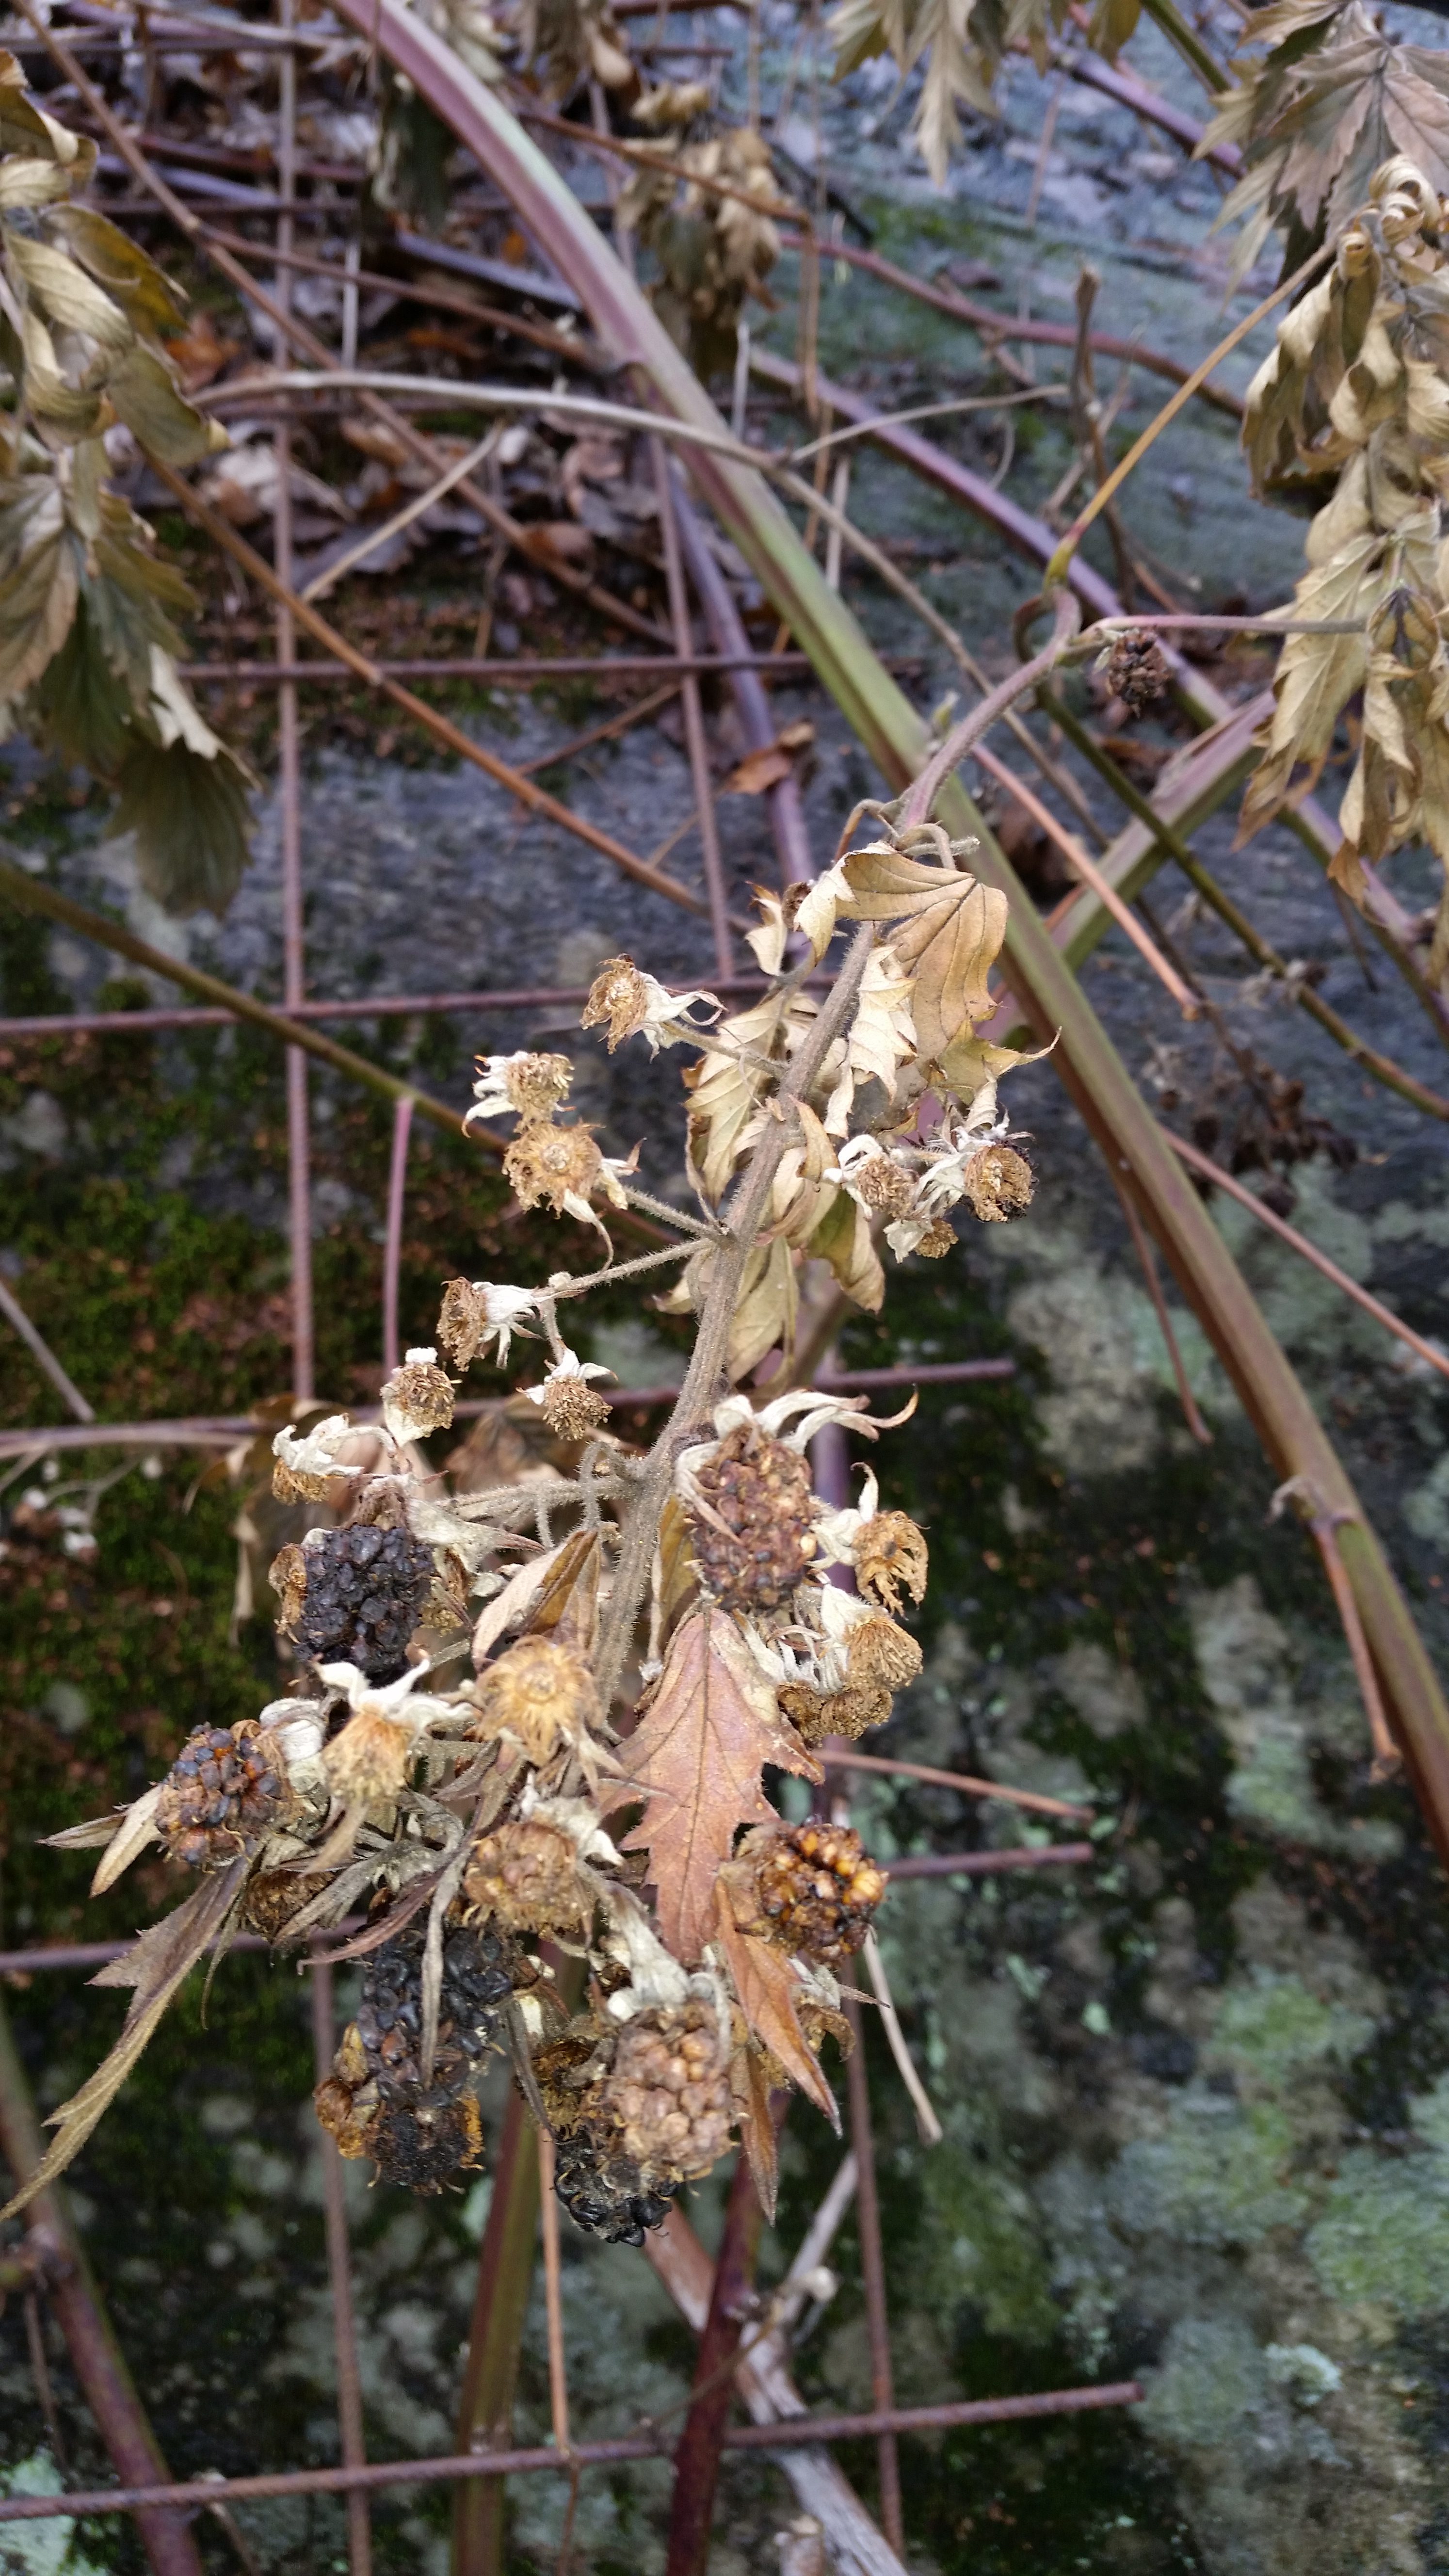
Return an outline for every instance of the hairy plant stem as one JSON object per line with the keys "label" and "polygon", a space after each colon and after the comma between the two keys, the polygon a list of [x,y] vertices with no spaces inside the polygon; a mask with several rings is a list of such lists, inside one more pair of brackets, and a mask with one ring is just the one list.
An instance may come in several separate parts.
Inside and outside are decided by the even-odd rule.
{"label": "hairy plant stem", "polygon": [[770,1191],[782,1156],[793,1139],[796,1123],[787,1113],[787,1104],[804,1096],[852,1010],[873,942],[873,931],[865,924],[857,933],[836,980],[773,1097],[779,1111],[734,1190],[723,1214],[723,1237],[714,1256],[693,1352],[671,1416],[656,1442],[624,1530],[618,1564],[601,1630],[596,1675],[602,1704],[607,1708],[623,1671],[638,1611],[644,1597],[659,1527],[672,1482],[679,1434],[695,1427],[711,1408],[724,1370],[730,1330],[745,1265],[767,1213]]}
{"label": "hairy plant stem", "polygon": [[1042,707],[1131,812],[1148,827],[1202,897],[1261,968],[1280,979],[1299,1007],[1315,1020],[1336,1043],[1380,1083],[1428,1115],[1449,1122],[1449,1101],[1429,1089],[1396,1063],[1369,1046],[1308,984],[1292,981],[1289,966],[1193,852],[1181,830],[1159,813],[1055,691],[1042,691]]}
{"label": "hairy plant stem", "polygon": [[1052,636],[1040,651],[986,695],[952,730],[902,798],[897,827],[903,829],[926,821],[942,783],[954,773],[969,750],[1022,695],[1045,680],[1076,633],[1081,610],[1073,594],[1065,590],[1057,597]]}

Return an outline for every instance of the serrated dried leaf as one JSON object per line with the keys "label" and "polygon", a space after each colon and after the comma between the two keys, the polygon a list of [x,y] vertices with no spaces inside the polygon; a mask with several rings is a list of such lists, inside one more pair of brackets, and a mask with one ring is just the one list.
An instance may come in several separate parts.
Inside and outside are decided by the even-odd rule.
{"label": "serrated dried leaf", "polygon": [[186,467],[229,446],[228,435],[219,422],[208,420],[185,399],[166,360],[142,341],[134,341],[108,377],[106,389],[115,410],[143,448],[174,468]]}
{"label": "serrated dried leaf", "polygon": [[755,2190],[768,2225],[774,2222],[778,2193],[778,2138],[772,2107],[770,2061],[759,2049],[747,2045],[738,2049],[731,2065],[731,2090],[741,2141],[747,2157]]}
{"label": "serrated dried leaf", "polygon": [[726,1613],[712,1606],[686,1619],[671,1642],[657,1690],[621,1751],[622,1766],[634,1791],[645,1799],[645,1813],[620,1848],[647,1851],[662,1938],[676,1957],[686,1964],[697,1961],[714,1928],[714,1876],[742,1825],[777,1821],[759,1785],[766,1763],[817,1780],[824,1774],[777,1706],[774,1691]]}
{"label": "serrated dried leaf", "polygon": [[795,2010],[801,1984],[788,1954],[773,1941],[745,1931],[737,1924],[727,1885],[715,1883],[714,1936],[725,1956],[745,2022],[809,2099],[815,2103],[838,2130],[840,2116],[822,2070],[806,2040]]}
{"label": "serrated dried leaf", "polygon": [[789,1243],[781,1234],[766,1244],[755,1244],[747,1258],[731,1320],[726,1359],[726,1372],[734,1384],[750,1374],[777,1345],[793,1346],[798,1305],[798,1283]]}
{"label": "serrated dried leaf", "polygon": [[140,2057],[191,1969],[225,1934],[238,1913],[250,1864],[241,1858],[224,1870],[207,1873],[192,1894],[167,1918],[143,1932],[133,1949],[101,1970],[92,1984],[133,1986],[135,1990],[120,2037],[99,2068],[67,2103],[48,2117],[58,2134],[35,2171],[0,2213],[0,2221],[13,2216],[62,2173],[86,2143]]}
{"label": "serrated dried leaf", "polygon": [[889,943],[898,964],[911,978],[911,1010],[921,1058],[933,1062],[968,1023],[989,1017],[996,1006],[986,980],[1004,941],[1009,913],[1005,896],[962,871],[925,864],[883,842],[849,853],[842,864],[851,889],[850,901],[839,904],[842,914],[869,921],[898,923]]}
{"label": "serrated dried leaf", "polygon": [[138,869],[143,883],[168,912],[182,916],[204,909],[220,917],[229,904],[247,864],[249,817],[244,776],[230,755],[207,758],[179,739],[164,748],[139,737],[128,751],[118,776],[119,799],[111,828],[116,832],[135,831]]}

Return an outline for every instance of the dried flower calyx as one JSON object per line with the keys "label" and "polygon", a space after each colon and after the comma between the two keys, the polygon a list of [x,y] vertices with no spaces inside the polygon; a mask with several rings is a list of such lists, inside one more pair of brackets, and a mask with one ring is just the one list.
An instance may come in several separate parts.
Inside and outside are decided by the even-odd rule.
{"label": "dried flower calyx", "polygon": [[444,1370],[438,1367],[436,1350],[430,1347],[409,1348],[403,1364],[392,1373],[382,1388],[383,1419],[389,1432],[400,1441],[418,1440],[452,1424],[455,1388]]}
{"label": "dried flower calyx", "polygon": [[219,1868],[257,1849],[270,1831],[284,1820],[292,1799],[288,1783],[256,1721],[244,1721],[231,1728],[199,1728],[188,1739],[161,1786],[156,1812],[156,1826],[172,1857],[195,1869]]}
{"label": "dried flower calyx", "polygon": [[576,1747],[601,1717],[598,1695],[590,1668],[574,1652],[544,1636],[527,1636],[483,1670],[472,1687],[476,1713],[468,1732],[478,1740],[509,1737],[535,1767],[549,1763],[557,1753]]}
{"label": "dried flower calyx", "polygon": [[610,1053],[631,1036],[642,1033],[653,1054],[660,1048],[696,1039],[703,1024],[691,1016],[694,1004],[705,1005],[716,1020],[723,1008],[714,995],[700,988],[673,995],[649,973],[642,972],[628,956],[607,960],[592,984],[580,1023],[583,1028],[605,1026]]}
{"label": "dried flower calyx", "polygon": [[567,1095],[574,1071],[570,1059],[558,1054],[521,1052],[477,1059],[478,1077],[474,1085],[474,1104],[463,1121],[465,1131],[495,1115],[516,1115],[525,1127],[551,1120],[556,1107]]}
{"label": "dried flower calyx", "polygon": [[561,1439],[574,1440],[586,1438],[608,1420],[610,1409],[607,1399],[587,1382],[592,1378],[610,1377],[613,1372],[599,1363],[580,1360],[577,1354],[566,1348],[540,1387],[526,1390],[528,1399],[538,1406],[545,1422]]}

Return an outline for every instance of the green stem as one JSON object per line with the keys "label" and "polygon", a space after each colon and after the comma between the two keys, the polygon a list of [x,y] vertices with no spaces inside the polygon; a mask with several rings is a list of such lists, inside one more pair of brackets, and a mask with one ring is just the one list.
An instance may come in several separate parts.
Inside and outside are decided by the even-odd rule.
{"label": "green stem", "polygon": [[1222,96],[1231,86],[1230,78],[1195,32],[1180,15],[1173,0],[1142,0],[1142,6],[1215,98]]}
{"label": "green stem", "polygon": [[[457,2429],[459,2452],[508,2446],[522,2332],[533,2278],[540,2202],[539,2168],[534,2126],[519,2093],[510,2094],[495,2164],[492,2195],[482,2241],[471,2334]],[[484,2476],[459,2484],[454,2503],[451,2576],[500,2576],[504,2563],[505,2479]]]}

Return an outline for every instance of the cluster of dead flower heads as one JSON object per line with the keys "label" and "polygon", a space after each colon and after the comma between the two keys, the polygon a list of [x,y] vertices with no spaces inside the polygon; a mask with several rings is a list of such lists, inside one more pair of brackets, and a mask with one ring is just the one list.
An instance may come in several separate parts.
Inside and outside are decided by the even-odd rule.
{"label": "cluster of dead flower heads", "polygon": [[[196,1885],[105,1977],[135,1990],[117,2049],[62,2112],[37,2188],[89,2135],[193,1963],[246,1927],[281,1945],[332,1934],[329,1956],[362,1963],[361,1997],[315,2105],[342,2152],[421,2192],[477,2166],[484,2150],[476,2078],[490,2051],[505,2055],[535,2117],[555,2137],[558,2190],[580,2225],[633,2243],[739,2137],[768,2205],[773,2197],[772,2091],[794,2084],[834,2118],[819,2045],[846,2036],[837,1973],[866,1939],[887,1879],[843,1821],[787,1823],[763,1793],[767,1769],[824,1782],[819,1746],[882,1724],[921,1660],[901,1614],[926,1591],[927,1545],[908,1515],[881,1507],[873,1474],[846,1508],[814,1492],[808,1450],[827,1423],[876,1436],[862,1401],[790,1384],[799,1273],[812,1260],[866,1306],[883,1293],[876,1229],[898,1256],[942,1251],[953,1206],[998,1221],[1030,1197],[1030,1174],[997,1109],[996,1080],[1016,1058],[980,1039],[1006,908],[935,829],[897,835],[888,827],[812,886],[761,900],[764,998],[732,1018],[707,991],[672,994],[624,957],[603,968],[583,1016],[609,1043],[692,1044],[686,1166],[702,1215],[643,1200],[676,1223],[664,1250],[533,1288],[458,1278],[445,1288],[436,1348],[411,1350],[385,1386],[379,1426],[334,1414],[276,1434],[273,1491],[318,1520],[271,1568],[295,1680],[251,1722],[195,1732],[164,1779],[127,1809],[55,1839],[103,1845],[97,1890],[157,1841]],[[670,1428],[647,1455],[614,1435],[594,1365],[563,1340],[559,1309],[585,1288],[677,1258],[685,1273],[663,1304],[697,1311],[696,1359]],[[474,1115],[517,1119],[506,1166],[518,1198],[597,1225],[596,1197],[626,1209],[644,1195],[567,1112],[568,1057],[518,1053],[481,1064]],[[522,1479],[484,1485],[431,1472],[418,1444],[452,1424],[457,1378],[480,1353],[506,1362],[515,1335],[548,1354],[522,1399],[551,1449]],[[862,923],[833,986],[808,988],[841,920]],[[738,1382],[779,1348],[781,1394],[747,1394]],[[642,1535],[649,1581],[627,1590]]]}

